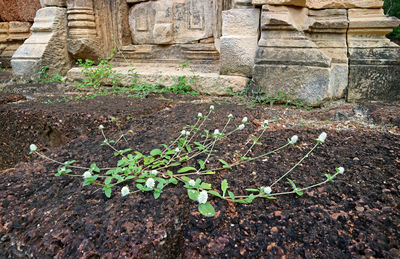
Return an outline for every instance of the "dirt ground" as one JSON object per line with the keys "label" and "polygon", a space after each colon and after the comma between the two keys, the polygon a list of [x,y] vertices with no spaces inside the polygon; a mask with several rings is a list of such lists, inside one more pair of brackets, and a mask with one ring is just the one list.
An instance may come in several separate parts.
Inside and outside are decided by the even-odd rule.
{"label": "dirt ground", "polygon": [[[89,100],[65,102],[59,101],[62,96],[81,95],[63,84],[49,84],[7,85],[0,88],[0,209],[0,258],[400,258],[400,105],[375,103],[351,104],[339,102],[309,111],[283,106],[254,106],[243,98],[229,97],[154,95],[144,99],[133,98],[122,94],[102,96]],[[231,190],[237,194],[244,194],[246,188],[258,188],[269,184],[296,163],[311,147],[321,132],[328,132],[327,140],[290,175],[299,187],[324,180],[324,174],[334,172],[334,168],[341,166],[347,170],[333,182],[307,192],[301,197],[289,195],[273,200],[258,199],[247,205],[231,203],[209,196],[216,210],[215,218],[206,218],[197,211],[197,204],[189,199],[182,185],[166,188],[157,201],[149,192],[123,198],[117,190],[109,199],[94,186],[82,187],[82,179],[54,176],[58,166],[41,158],[28,155],[30,143],[37,144],[40,151],[59,161],[76,160],[78,165],[88,165],[94,161],[101,167],[114,166],[117,160],[108,148],[100,145],[103,139],[98,129],[98,125],[104,125],[106,135],[115,139],[124,131],[130,147],[145,153],[173,140],[184,126],[193,123],[198,112],[207,113],[210,104],[214,104],[216,113],[207,125],[209,129],[222,128],[229,113],[233,114],[237,123],[246,115],[250,124],[242,131],[221,143],[216,156],[230,162],[236,153],[249,147],[248,136],[260,132],[260,121],[270,120],[270,127],[261,141],[264,145],[254,148],[251,154],[256,155],[282,145],[294,134],[299,135],[299,142],[294,146],[270,156],[268,160],[251,163],[202,178],[218,189],[222,180],[227,178]],[[276,191],[290,190],[290,184],[281,183]],[[218,164],[214,158],[208,166]],[[118,128],[111,118],[118,120]]]}

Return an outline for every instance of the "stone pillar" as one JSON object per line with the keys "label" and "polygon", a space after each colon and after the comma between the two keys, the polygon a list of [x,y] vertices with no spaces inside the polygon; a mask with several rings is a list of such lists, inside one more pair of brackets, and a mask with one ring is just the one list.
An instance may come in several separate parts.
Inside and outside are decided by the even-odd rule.
{"label": "stone pillar", "polygon": [[260,10],[255,8],[251,3],[251,0],[234,0],[234,9],[233,9],[222,12],[222,36],[220,40],[220,59],[221,63],[220,68],[220,73],[226,75],[241,75],[251,77],[253,70],[255,53],[256,53],[259,29]]}
{"label": "stone pillar", "polygon": [[310,9],[308,13],[308,27],[305,31],[308,38],[316,44],[320,52],[331,59],[329,85],[326,89],[326,98],[334,99],[343,97],[348,84],[348,68],[347,45],[346,35],[348,26],[347,9],[330,9],[316,10]]}
{"label": "stone pillar", "polygon": [[66,7],[66,1],[68,0],[40,0],[41,6],[44,7]]}
{"label": "stone pillar", "polygon": [[288,6],[281,6],[263,5],[262,9],[261,24],[262,31],[256,55],[252,88],[256,91],[269,95],[276,95],[280,92],[287,94],[292,98],[302,100],[312,104],[331,97],[330,88],[332,58],[320,50],[317,44],[310,39],[305,31],[309,29],[310,23],[317,27],[317,23],[311,22],[308,16],[309,12],[307,8]]}
{"label": "stone pillar", "polygon": [[[3,41],[4,43],[3,48],[4,48],[0,55],[0,61],[3,65],[2,66],[6,67],[10,67],[10,62],[12,57],[15,52],[31,34],[30,31],[31,23],[27,22],[17,22],[13,21],[15,22],[10,22],[3,25]],[[8,30],[7,37],[4,42],[5,30]]]}
{"label": "stone pillar", "polygon": [[96,21],[93,3],[93,0],[67,0],[68,16],[68,36],[68,51],[72,54],[74,58],[97,60],[101,55],[101,47],[96,29]]}
{"label": "stone pillar", "polygon": [[349,50],[350,68],[348,94],[348,101],[370,100],[396,102],[400,102],[400,47],[389,40],[384,36],[391,31],[394,27],[400,24],[400,19],[385,16],[382,9],[349,9],[349,25],[348,38]]}
{"label": "stone pillar", "polygon": [[60,74],[65,74],[72,65],[73,62],[68,53],[67,46],[67,12],[66,8],[60,7],[46,7],[39,10],[35,18],[33,26],[31,28],[32,34],[18,50],[14,54],[11,62],[14,74],[18,76],[27,77],[36,77],[42,66],[48,65],[49,67],[48,73],[51,75]]}

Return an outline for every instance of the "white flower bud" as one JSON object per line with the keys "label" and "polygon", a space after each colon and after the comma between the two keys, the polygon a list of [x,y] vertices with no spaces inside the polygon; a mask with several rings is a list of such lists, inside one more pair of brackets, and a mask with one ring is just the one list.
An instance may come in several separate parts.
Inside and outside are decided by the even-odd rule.
{"label": "white flower bud", "polygon": [[36,151],[37,150],[37,146],[35,144],[31,144],[30,146],[30,150],[32,153]]}
{"label": "white flower bud", "polygon": [[159,173],[157,170],[152,170],[151,173],[152,174],[155,176]]}
{"label": "white flower bud", "polygon": [[180,150],[177,146],[177,148],[174,149],[176,150],[173,150],[177,153],[181,151]]}
{"label": "white flower bud", "polygon": [[246,123],[248,120],[247,116],[246,118],[245,116],[242,120],[242,123]]}
{"label": "white flower bud", "polygon": [[243,130],[245,127],[245,125],[244,124],[240,124],[238,127],[239,130]]}
{"label": "white flower bud", "polygon": [[127,196],[130,192],[129,187],[128,186],[124,186],[121,190],[121,193],[122,197]]}
{"label": "white flower bud", "polygon": [[84,171],[83,177],[84,179],[92,177],[92,175],[90,171],[86,171],[85,173]]}
{"label": "white flower bud", "polygon": [[265,127],[268,127],[269,125],[268,119],[267,121],[266,119],[263,123],[264,128]]}
{"label": "white flower bud", "polygon": [[206,203],[208,199],[208,195],[207,191],[204,191],[200,192],[200,193],[198,197],[198,201],[200,204],[204,204]]}
{"label": "white flower bud", "polygon": [[203,117],[202,113],[198,113],[198,117],[201,118]]}
{"label": "white flower bud", "polygon": [[336,170],[339,174],[343,174],[345,170],[343,167],[338,167],[340,168],[336,168]]}
{"label": "white flower bud", "polygon": [[232,119],[233,117],[232,113],[231,115],[230,113],[228,116],[229,119]]}
{"label": "white flower bud", "polygon": [[186,136],[190,136],[190,132],[188,131],[186,131]]}
{"label": "white flower bud", "polygon": [[210,111],[211,109],[212,111],[215,109],[214,105],[211,105],[210,107]]}
{"label": "white flower bud", "polygon": [[181,135],[186,135],[186,131],[184,130],[182,130],[181,133]]}
{"label": "white flower bud", "polygon": [[193,187],[194,187],[196,183],[194,183],[196,182],[192,179],[188,181],[188,184]]}
{"label": "white flower bud", "polygon": [[145,184],[147,188],[153,189],[155,185],[155,182],[153,178],[148,178]]}
{"label": "white flower bud", "polygon": [[263,192],[268,195],[271,194],[272,190],[271,187],[267,186],[269,187],[262,187]]}
{"label": "white flower bud", "polygon": [[221,132],[217,129],[215,129],[214,134],[215,135],[219,135],[220,133]]}
{"label": "white flower bud", "polygon": [[100,129],[98,130],[103,130],[104,128],[103,124],[102,126],[101,124],[98,128]]}
{"label": "white flower bud", "polygon": [[298,140],[298,136],[296,135],[294,135],[294,137],[293,135],[289,141],[289,143],[294,145]]}
{"label": "white flower bud", "polygon": [[322,132],[318,138],[317,141],[323,143],[325,142],[327,135],[327,133],[323,132]]}

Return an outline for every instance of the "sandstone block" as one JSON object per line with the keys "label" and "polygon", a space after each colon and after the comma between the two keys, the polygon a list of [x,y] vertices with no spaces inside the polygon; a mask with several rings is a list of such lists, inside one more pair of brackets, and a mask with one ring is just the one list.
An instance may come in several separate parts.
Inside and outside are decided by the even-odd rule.
{"label": "sandstone block", "polygon": [[345,9],[352,8],[380,8],[384,5],[382,0],[254,0],[251,2],[255,5],[263,5],[267,4],[274,5],[284,5],[293,6],[306,7],[312,9],[325,9],[332,8],[330,9],[347,8]]}
{"label": "sandstone block", "polygon": [[[129,17],[129,21],[134,44],[158,44],[158,42],[165,42],[166,38],[172,38],[171,44],[181,44],[194,42],[209,38],[213,36],[213,30],[216,21],[213,19],[214,11],[212,1],[204,0],[183,0],[179,1],[165,0],[151,1],[138,3],[131,7]],[[172,30],[172,34],[170,37],[169,25],[167,26],[164,24],[171,24]],[[159,36],[158,32],[163,32]],[[157,27],[156,24],[162,24]]]}
{"label": "sandstone block", "polygon": [[40,0],[41,6],[44,7],[66,7],[67,5],[67,0]]}
{"label": "sandstone block", "polygon": [[251,9],[233,9],[222,12],[222,18],[223,22],[222,29],[222,35],[226,36],[230,35],[231,36],[258,36],[259,27],[260,11],[257,9],[253,8]]}
{"label": "sandstone block", "polygon": [[14,21],[29,22],[33,22],[35,15],[37,10],[41,8],[40,1],[38,0],[0,0],[0,21]]}
{"label": "sandstone block", "polygon": [[71,66],[72,62],[67,49],[67,12],[66,8],[52,7],[47,7],[39,10],[35,18],[35,22],[31,28],[32,34],[25,42],[15,53],[12,58],[11,63],[15,75],[25,77],[35,77],[42,66],[49,65],[49,75],[61,74],[66,73]]}

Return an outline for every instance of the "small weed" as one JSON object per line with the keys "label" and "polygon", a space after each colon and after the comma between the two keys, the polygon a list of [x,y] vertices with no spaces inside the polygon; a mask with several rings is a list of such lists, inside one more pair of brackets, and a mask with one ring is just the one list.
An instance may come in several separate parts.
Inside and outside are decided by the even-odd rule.
{"label": "small weed", "polygon": [[38,71],[37,82],[43,83],[58,82],[62,82],[62,76],[58,74],[53,76],[48,75],[49,66],[47,64],[46,66],[42,66],[39,72]]}

